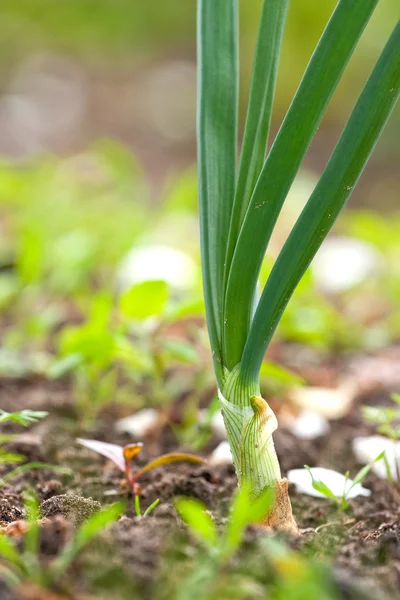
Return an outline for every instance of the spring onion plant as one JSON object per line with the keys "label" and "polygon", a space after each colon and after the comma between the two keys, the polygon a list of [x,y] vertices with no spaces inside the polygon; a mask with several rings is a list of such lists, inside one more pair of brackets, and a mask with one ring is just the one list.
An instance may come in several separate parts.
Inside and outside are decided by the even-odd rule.
{"label": "spring onion plant", "polygon": [[271,486],[276,490],[276,501],[264,525],[295,529],[286,482],[282,477],[272,438],[278,422],[267,402],[260,396],[259,373],[265,352],[291,295],[352,192],[399,96],[400,78],[400,22],[396,25],[375,67],[313,192],[280,252],[260,297],[256,294],[259,272],[268,243],[287,194],[345,68],[379,0],[339,0],[315,49],[296,93],[265,159],[280,51],[289,0],[263,0],[243,139],[238,161],[238,0],[198,0],[198,156],[200,223],[203,278],[207,321],[221,406],[240,486],[248,482],[255,497]]}

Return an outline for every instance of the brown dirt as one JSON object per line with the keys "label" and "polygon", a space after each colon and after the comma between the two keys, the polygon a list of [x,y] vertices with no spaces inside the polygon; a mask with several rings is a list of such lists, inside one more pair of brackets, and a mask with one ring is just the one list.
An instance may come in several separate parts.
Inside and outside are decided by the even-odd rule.
{"label": "brown dirt", "polygon": [[[40,544],[41,560],[50,561],[70,537],[74,528],[103,504],[128,495],[120,472],[109,462],[73,442],[80,435],[123,444],[130,441],[127,437],[112,434],[112,418],[115,411],[104,411],[96,427],[89,431],[80,430],[71,401],[70,385],[35,380],[0,382],[0,404],[4,409],[33,408],[50,410],[50,417],[33,427],[12,445],[13,450],[23,452],[27,460],[42,460],[69,467],[72,475],[61,475],[45,470],[27,472],[0,488],[0,520],[3,527],[25,517],[23,493],[27,487],[34,487],[41,502],[42,523]],[[374,491],[370,497],[353,499],[346,514],[340,514],[329,501],[307,497],[290,490],[294,515],[302,533],[300,538],[288,538],[290,545],[309,556],[332,562],[335,581],[341,598],[368,598],[368,591],[376,599],[382,591],[391,599],[400,599],[400,491],[370,473],[364,483]],[[219,525],[226,521],[230,500],[236,488],[236,478],[232,466],[210,467],[178,464],[150,472],[142,480],[142,511],[159,497],[161,503],[147,519],[137,519],[130,501],[125,515],[96,543],[96,550],[83,555],[83,564],[104,561],[95,552],[104,551],[108,568],[118,573],[118,577],[141,590],[140,598],[151,598],[153,589],[160,587],[159,577],[173,540],[188,537],[173,508],[173,498],[183,495],[194,497],[205,503]],[[358,400],[350,415],[331,424],[330,434],[324,440],[308,441],[300,440],[286,430],[280,428],[274,436],[284,475],[288,469],[301,467],[305,464],[325,466],[341,471],[349,469],[353,472],[359,468],[351,451],[351,438],[373,430],[361,420],[360,403],[387,403],[390,394],[382,391]],[[60,588],[61,597],[82,598],[93,593],[85,573],[74,566],[73,584],[69,583],[67,597],[64,588]],[[161,436],[150,445],[152,454],[178,449],[170,428],[166,425]],[[49,600],[60,596],[42,596],[33,588],[25,586],[19,594],[12,596],[1,585],[0,600],[35,598]],[[254,552],[251,548],[265,532],[249,531],[243,552]],[[148,458],[146,447],[136,462],[141,466]],[[97,573],[96,577],[104,588],[105,575]],[[113,592],[108,591],[105,597],[113,597]],[[4,473],[7,468],[2,465],[0,469]],[[95,597],[102,597],[101,589]],[[8,430],[18,430],[12,425]]]}

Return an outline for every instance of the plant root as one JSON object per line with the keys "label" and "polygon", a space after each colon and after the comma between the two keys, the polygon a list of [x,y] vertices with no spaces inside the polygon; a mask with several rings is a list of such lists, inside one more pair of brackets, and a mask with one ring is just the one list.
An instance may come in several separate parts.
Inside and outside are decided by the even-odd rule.
{"label": "plant root", "polygon": [[276,495],[274,505],[267,517],[260,525],[263,528],[289,532],[293,535],[300,536],[301,534],[292,513],[292,508],[288,491],[288,480],[284,478],[277,482],[276,491]]}

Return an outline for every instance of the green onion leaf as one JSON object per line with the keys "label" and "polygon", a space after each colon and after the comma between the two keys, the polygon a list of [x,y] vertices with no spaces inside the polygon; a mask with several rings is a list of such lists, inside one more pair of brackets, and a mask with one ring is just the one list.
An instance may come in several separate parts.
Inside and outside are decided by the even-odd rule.
{"label": "green onion leaf", "polygon": [[225,259],[236,178],[238,79],[238,0],[199,0],[198,5],[198,149],[199,197],[201,244],[204,290],[208,325],[217,377],[222,380],[221,348],[222,314],[224,293],[223,288],[225,265]]}
{"label": "green onion leaf", "polygon": [[230,370],[240,362],[250,324],[259,270],[272,232],[284,201],[304,156],[319,125],[331,97],[351,56],[359,38],[379,0],[340,0],[318,44],[261,172],[243,223],[233,257],[227,285],[224,318],[224,364]]}
{"label": "green onion leaf", "polygon": [[255,53],[252,78],[245,127],[240,159],[239,171],[229,235],[227,254],[226,269],[229,268],[241,225],[257,180],[264,162],[270,126],[273,102],[281,47],[289,0],[264,0],[260,21],[257,44]]}
{"label": "green onion leaf", "polygon": [[400,94],[400,21],[395,28],[380,57],[357,103],[329,161],[318,183],[285,244],[274,266],[266,284],[253,321],[242,359],[241,368],[245,380],[253,380],[258,374],[266,348],[275,330],[281,316],[294,290],[352,192],[383,129]]}

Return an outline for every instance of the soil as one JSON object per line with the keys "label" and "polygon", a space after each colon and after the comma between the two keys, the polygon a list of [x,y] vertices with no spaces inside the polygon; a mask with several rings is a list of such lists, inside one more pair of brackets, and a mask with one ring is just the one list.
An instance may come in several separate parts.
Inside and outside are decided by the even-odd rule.
{"label": "soil", "polygon": [[[120,411],[114,406],[105,408],[91,428],[83,430],[77,419],[70,382],[51,382],[38,378],[29,380],[4,380],[0,382],[0,406],[5,410],[26,408],[49,410],[49,416],[9,445],[10,449],[24,454],[27,461],[40,461],[68,467],[72,472],[63,475],[44,469],[25,472],[0,488],[0,520],[4,533],[14,537],[23,547],[26,515],[22,493],[29,487],[35,489],[40,501],[40,558],[44,565],[54,558],[79,525],[102,506],[128,494],[122,475],[112,463],[75,443],[75,437],[80,436],[121,444],[133,442],[130,437],[113,433],[113,422]],[[176,558],[188,560],[190,546],[195,543],[180,521],[173,505],[175,496],[189,496],[204,501],[218,525],[226,522],[230,500],[237,486],[232,465],[219,466],[176,464],[149,472],[142,479],[142,511],[159,497],[160,503],[148,518],[135,517],[132,502],[128,502],[125,515],[84,552],[79,563],[70,568],[68,582],[61,582],[58,593],[43,592],[28,582],[12,593],[0,584],[0,600],[57,600],[68,597],[82,600],[92,598],[126,598],[136,588],[140,598],[169,598],[168,584],[163,585],[166,570]],[[330,564],[330,576],[340,598],[400,598],[400,493],[397,488],[369,473],[363,484],[373,490],[371,496],[351,499],[349,511],[342,514],[328,501],[302,495],[291,489],[293,511],[302,536],[284,539],[295,551]],[[361,404],[387,404],[393,388],[391,384],[379,389],[372,387],[360,394],[349,414],[331,423],[330,433],[324,439],[300,440],[282,427],[273,435],[284,475],[288,469],[316,465],[354,473],[359,467],[351,450],[351,438],[374,430],[362,421]],[[143,465],[149,457],[180,448],[170,425],[166,424],[158,437],[145,440],[144,450],[137,458],[137,465]],[[250,527],[241,552],[241,560],[260,555],[260,540],[276,535]],[[330,366],[314,366],[313,375],[307,377],[315,382],[328,379],[332,383],[340,377],[347,360],[331,361]],[[206,455],[219,441],[211,438],[199,453]],[[20,432],[20,427],[6,425],[3,432]],[[9,470],[8,466],[0,465],[0,476]],[[113,586],[118,579],[118,596]],[[387,355],[373,359],[384,361]],[[398,356],[399,346],[392,351]]]}

